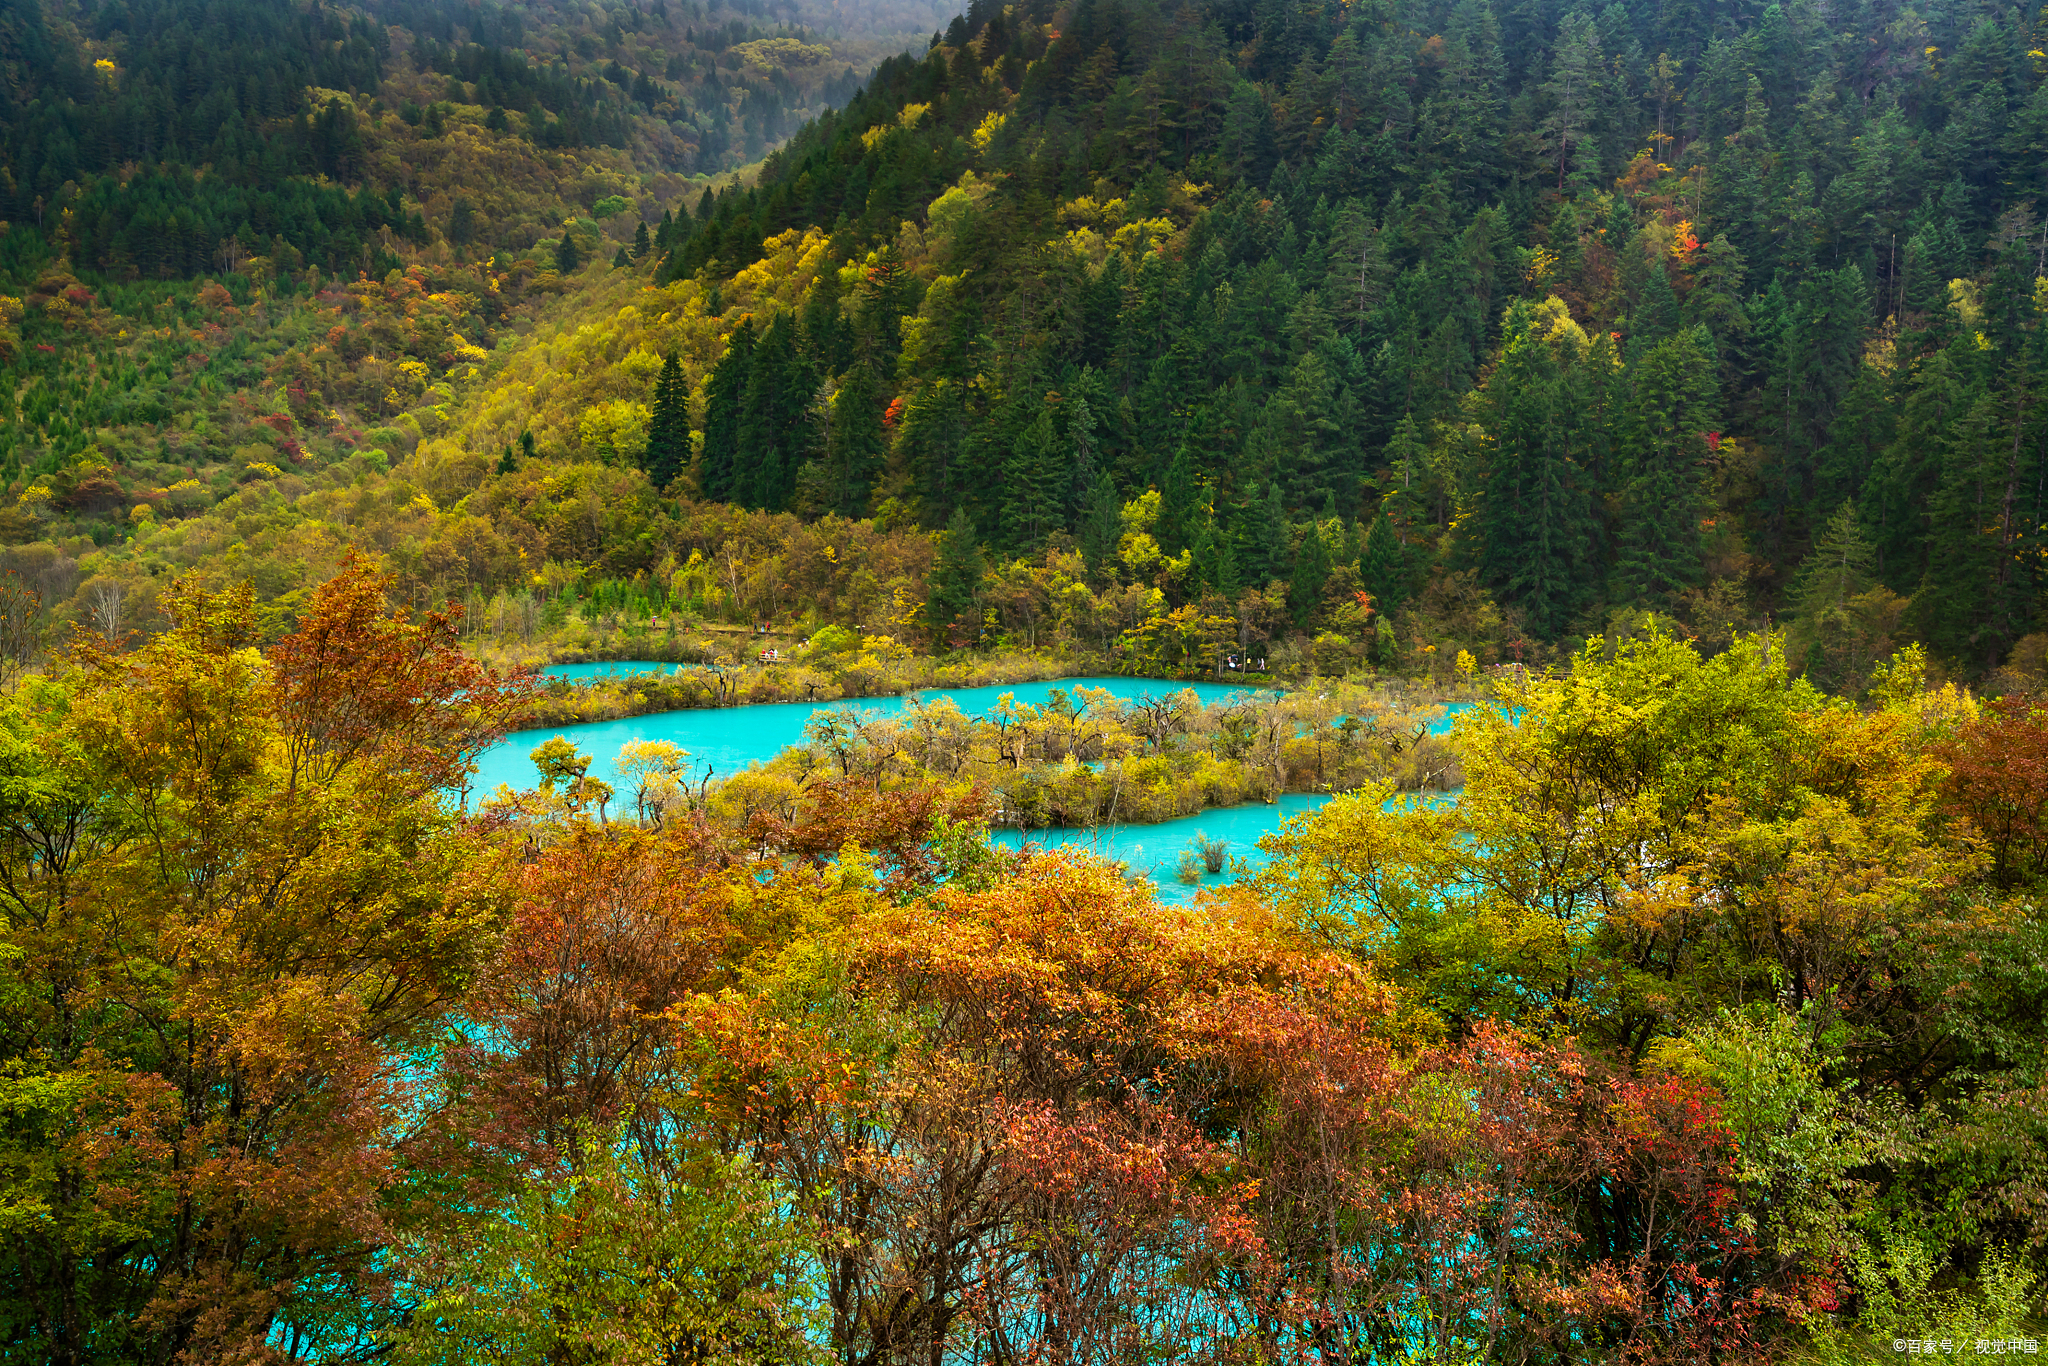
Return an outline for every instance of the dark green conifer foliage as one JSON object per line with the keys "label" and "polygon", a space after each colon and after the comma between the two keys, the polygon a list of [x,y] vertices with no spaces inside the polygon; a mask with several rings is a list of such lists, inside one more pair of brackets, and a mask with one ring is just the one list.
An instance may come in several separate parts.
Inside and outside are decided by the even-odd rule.
{"label": "dark green conifer foliage", "polygon": [[1865,518],[1877,550],[1877,563],[1885,581],[1897,591],[1912,592],[1920,586],[1928,567],[1928,532],[1932,498],[1945,464],[1945,452],[1976,396],[1974,338],[1960,337],[1924,360],[1904,383],[1896,435],[1881,455],[1868,482]]}
{"label": "dark green conifer foliage", "polygon": [[934,646],[941,648],[963,648],[977,644],[980,637],[980,585],[985,567],[972,521],[964,508],[956,509],[941,540],[934,566],[929,575],[925,619]]}
{"label": "dark green conifer foliage", "polygon": [[1027,550],[1040,544],[1046,535],[1062,526],[1067,460],[1049,407],[1041,406],[1027,427],[1012,444],[1002,466],[1001,505],[1001,529],[1004,542],[1018,551]]}
{"label": "dark green conifer foliage", "polygon": [[1362,546],[1358,567],[1362,588],[1373,598],[1375,611],[1389,617],[1399,610],[1405,598],[1407,574],[1406,551],[1392,522],[1383,512],[1373,517]]}
{"label": "dark green conifer foliage", "polygon": [[582,260],[571,232],[565,230],[555,250],[554,260],[558,273],[566,275],[576,270],[580,265]]}
{"label": "dark green conifer foliage", "polygon": [[1205,513],[1196,530],[1191,550],[1194,571],[1199,582],[1227,599],[1235,596],[1241,586],[1234,547],[1228,533],[1217,525],[1213,517]]}
{"label": "dark green conifer foliage", "polygon": [[1508,312],[1501,360],[1479,401],[1478,412],[1484,433],[1476,486],[1469,491],[1474,556],[1483,578],[1508,603],[1524,611],[1531,630],[1548,639],[1561,634],[1579,611],[1590,603],[1597,572],[1590,480],[1582,462],[1594,447],[1573,357],[1543,333],[1536,310],[1520,300]]}
{"label": "dark green conifer foliage", "polygon": [[1621,491],[1617,576],[1621,601],[1648,606],[1668,606],[1679,593],[1702,578],[1699,525],[1705,506],[1706,432],[1714,426],[1717,395],[1711,339],[1697,327],[1656,345],[1629,368],[1620,439],[1620,458],[1626,462],[1626,480]]}
{"label": "dark green conifer foliage", "polygon": [[1193,461],[1189,451],[1183,446],[1168,465],[1160,484],[1160,508],[1155,527],[1156,540],[1166,555],[1177,555],[1193,543],[1197,527],[1205,519],[1193,470]]}
{"label": "dark green conifer foliage", "polygon": [[1787,637],[1795,665],[1824,687],[1841,686],[1848,670],[1864,662],[1850,657],[1867,628],[1865,596],[1878,588],[1875,550],[1861,528],[1856,503],[1848,500],[1833,512],[1810,554],[1803,561],[1790,595],[1791,618]]}
{"label": "dark green conifer foliage", "polygon": [[731,501],[738,496],[741,441],[740,428],[757,339],[751,317],[733,332],[727,351],[712,372],[706,386],[705,422],[699,492],[708,500]]}
{"label": "dark green conifer foliage", "polygon": [[648,255],[652,246],[646,224],[643,220],[636,228],[634,240],[631,252],[631,256],[634,261],[644,260]]}
{"label": "dark green conifer foliage", "polygon": [[1288,604],[1297,626],[1306,626],[1321,604],[1323,592],[1333,566],[1333,558],[1319,526],[1312,522],[1307,525],[1300,544],[1295,553],[1288,584]]}
{"label": "dark green conifer foliage", "polygon": [[1090,580],[1099,583],[1103,580],[1105,568],[1115,561],[1122,536],[1121,505],[1114,487],[1106,471],[1097,471],[1083,507],[1077,537]]}
{"label": "dark green conifer foliage", "polygon": [[1256,582],[1266,582],[1286,576],[1292,563],[1290,529],[1281,492],[1277,482],[1267,484],[1264,498],[1256,509],[1252,568]]}
{"label": "dark green conifer foliage", "polygon": [[779,511],[787,506],[798,469],[809,456],[813,440],[812,410],[817,384],[816,371],[796,345],[796,325],[786,313],[773,320],[753,352],[741,409],[733,476],[733,500],[747,506]]}
{"label": "dark green conifer foliage", "polygon": [[853,366],[843,378],[831,410],[826,443],[827,466],[835,496],[834,508],[841,516],[856,517],[865,514],[874,482],[880,473],[887,447],[882,423],[884,392],[871,367],[863,362]]}
{"label": "dark green conifer foliage", "polygon": [[655,488],[666,489],[688,468],[690,453],[688,414],[688,388],[676,352],[672,350],[666,356],[655,385],[647,442],[641,462]]}

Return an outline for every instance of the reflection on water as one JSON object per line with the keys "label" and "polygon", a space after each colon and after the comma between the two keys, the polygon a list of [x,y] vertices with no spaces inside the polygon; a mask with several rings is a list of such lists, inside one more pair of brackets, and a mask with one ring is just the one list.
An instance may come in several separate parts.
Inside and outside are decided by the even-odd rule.
{"label": "reflection on water", "polygon": [[1205,705],[1243,690],[1229,685],[1115,677],[1080,677],[1041,682],[958,689],[937,689],[902,697],[854,699],[832,704],[784,703],[713,709],[681,709],[610,721],[515,732],[482,756],[473,791],[490,793],[503,783],[526,789],[539,780],[528,754],[545,740],[559,733],[596,760],[590,776],[612,782],[616,757],[623,746],[632,741],[668,741],[690,753],[689,771],[700,774],[708,762],[719,775],[729,775],[756,760],[767,761],[786,747],[804,742],[804,728],[813,716],[834,707],[851,706],[865,714],[890,716],[906,709],[914,697],[928,703],[947,697],[969,716],[988,712],[1007,693],[1020,703],[1042,706],[1054,688],[1100,688],[1123,700],[1160,696],[1192,688]]}
{"label": "reflection on water", "polygon": [[[1047,847],[1073,847],[1126,865],[1132,874],[1155,882],[1160,900],[1182,904],[1190,903],[1199,888],[1217,886],[1235,877],[1235,867],[1261,868],[1268,860],[1255,843],[1287,820],[1319,807],[1330,798],[1327,794],[1285,794],[1275,803],[1261,802],[1208,810],[1197,815],[1154,824],[1108,826],[1082,829],[997,830],[992,838],[1013,850],[1026,843]],[[1195,884],[1184,883],[1177,877],[1183,853],[1192,851],[1197,838],[1225,841],[1226,867],[1215,875],[1204,873]]]}
{"label": "reflection on water", "polygon": [[[562,735],[595,759],[591,775],[616,782],[615,759],[625,743],[666,740],[689,752],[688,770],[700,775],[708,763],[719,777],[732,774],[804,740],[804,728],[813,716],[836,707],[851,706],[868,715],[895,715],[919,700],[929,703],[948,698],[968,715],[985,714],[1007,693],[1020,703],[1043,706],[1054,688],[1098,687],[1125,701],[1193,689],[1205,705],[1244,690],[1228,685],[1103,676],[962,689],[933,690],[904,697],[857,699],[823,705],[795,703],[668,711],[620,720],[516,732],[482,756],[472,792],[488,794],[504,783],[524,789],[538,782],[529,752],[553,735]],[[1155,882],[1161,900],[1187,904],[1199,888],[1228,882],[1240,870],[1266,864],[1256,842],[1289,819],[1322,805],[1328,794],[1284,794],[1278,802],[1219,808],[1167,822],[1079,829],[997,830],[993,838],[1013,849],[1024,843],[1076,847],[1126,865],[1132,874]],[[1181,860],[1199,838],[1224,842],[1225,868],[1189,884],[1179,880]],[[554,666],[550,676],[595,678],[600,674],[568,672],[609,669],[628,672],[689,667],[634,661]],[[1448,734],[1456,715],[1473,704],[1455,703],[1427,727],[1432,734]]]}
{"label": "reflection on water", "polygon": [[578,683],[606,679],[651,675],[673,675],[697,666],[657,661],[629,660],[616,660],[585,663],[551,665],[539,671],[541,677],[548,679],[558,678]]}

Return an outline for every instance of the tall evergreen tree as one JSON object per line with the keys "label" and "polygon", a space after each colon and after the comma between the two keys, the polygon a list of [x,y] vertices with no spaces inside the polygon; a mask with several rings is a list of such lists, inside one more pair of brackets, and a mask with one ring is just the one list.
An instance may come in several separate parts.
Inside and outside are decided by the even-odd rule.
{"label": "tall evergreen tree", "polygon": [[1022,551],[1037,547],[1047,535],[1063,526],[1064,488],[1067,462],[1049,407],[1041,406],[1024,431],[1013,441],[1003,463],[1000,516],[1003,541],[1013,550]]}
{"label": "tall evergreen tree", "polygon": [[1107,472],[1098,470],[1084,505],[1079,525],[1078,538],[1087,573],[1092,581],[1099,583],[1106,578],[1105,570],[1116,560],[1122,536],[1121,504]]}
{"label": "tall evergreen tree", "polygon": [[864,514],[872,487],[881,470],[886,447],[882,422],[883,390],[870,365],[857,363],[844,375],[829,418],[826,451],[828,468],[835,495],[834,509],[847,518]]}
{"label": "tall evergreen tree", "polygon": [[960,648],[975,645],[980,637],[980,586],[985,567],[972,520],[964,507],[956,509],[942,537],[934,565],[928,576],[925,618],[934,646]]}
{"label": "tall evergreen tree", "polygon": [[1280,488],[1276,481],[1266,485],[1265,495],[1256,508],[1251,568],[1256,582],[1267,582],[1285,577],[1292,563],[1290,529]]}
{"label": "tall evergreen tree", "polygon": [[1160,484],[1160,508],[1155,527],[1155,536],[1163,552],[1175,556],[1192,545],[1197,528],[1204,519],[1200,503],[1200,492],[1195,481],[1192,456],[1186,447],[1182,447],[1169,463]]}
{"label": "tall evergreen tree", "polygon": [[1485,581],[1526,614],[1531,630],[1547,639],[1560,635],[1593,595],[1595,542],[1591,480],[1583,464],[1596,443],[1587,423],[1575,338],[1532,306],[1520,300],[1507,311],[1501,359],[1476,406],[1483,434],[1475,485],[1469,490],[1471,553]]}
{"label": "tall evergreen tree", "polygon": [[640,463],[656,489],[666,489],[687,469],[689,462],[688,388],[675,350],[667,353],[655,384],[647,441]]}
{"label": "tall evergreen tree", "polygon": [[1295,553],[1288,582],[1288,605],[1297,627],[1308,627],[1321,603],[1323,592],[1333,566],[1333,557],[1319,524],[1310,521]]}
{"label": "tall evergreen tree", "polygon": [[731,501],[739,498],[741,425],[757,339],[751,318],[744,320],[731,336],[727,351],[715,367],[707,383],[704,437],[699,489],[706,500]]}
{"label": "tall evergreen tree", "polygon": [[1705,508],[1705,433],[1713,426],[1717,396],[1711,340],[1702,328],[1693,328],[1653,347],[1628,369],[1620,441],[1627,477],[1620,494],[1619,554],[1616,575],[1622,599],[1641,605],[1667,605],[1684,589],[1698,583],[1702,573],[1698,523]]}
{"label": "tall evergreen tree", "polygon": [[774,510],[785,509],[795,486],[797,471],[810,454],[816,434],[811,422],[818,378],[808,358],[798,350],[795,324],[788,314],[779,314],[761,337],[751,359],[740,417],[734,477],[734,500],[748,506]]}
{"label": "tall evergreen tree", "polygon": [[1366,534],[1359,559],[1358,567],[1362,588],[1373,598],[1375,610],[1388,617],[1398,611],[1405,597],[1407,581],[1406,551],[1391,520],[1382,512],[1375,515]]}

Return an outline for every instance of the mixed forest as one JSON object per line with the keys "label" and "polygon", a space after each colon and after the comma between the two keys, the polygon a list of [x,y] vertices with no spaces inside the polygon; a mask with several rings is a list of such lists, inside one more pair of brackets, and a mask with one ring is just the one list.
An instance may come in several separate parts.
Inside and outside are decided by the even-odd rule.
{"label": "mixed forest", "polygon": [[[1265,1363],[1820,1363],[2038,1352],[2048,1317],[2048,9],[1852,0],[977,0],[960,14],[918,0],[17,0],[0,11],[0,1363]],[[1043,706],[820,713],[800,747],[715,782],[672,744],[638,743],[609,769],[562,737],[534,748],[535,786],[474,791],[476,760],[512,730],[643,712],[1103,673],[1260,687],[1221,703],[1061,689]],[[988,826],[1149,821],[1309,792],[1328,800],[1264,841],[1263,863],[1178,905],[1106,861],[991,841]],[[663,679],[577,689],[531,666],[612,657],[695,664]]]}

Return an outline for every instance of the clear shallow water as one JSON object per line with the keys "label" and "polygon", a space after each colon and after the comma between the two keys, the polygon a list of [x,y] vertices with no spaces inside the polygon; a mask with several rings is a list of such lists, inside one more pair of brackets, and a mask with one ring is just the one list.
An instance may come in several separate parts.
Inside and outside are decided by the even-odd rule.
{"label": "clear shallow water", "polygon": [[539,671],[541,678],[560,678],[576,682],[654,674],[671,675],[679,673],[694,666],[658,661],[625,660],[553,665]]}
{"label": "clear shallow water", "polygon": [[[1270,861],[1257,847],[1256,840],[1277,830],[1287,820],[1317,808],[1330,799],[1328,794],[1284,794],[1277,803],[1259,802],[1205,811],[1197,815],[1155,824],[1107,826],[1090,829],[1054,828],[1020,832],[1014,828],[994,831],[991,839],[1013,850],[1027,843],[1044,847],[1071,847],[1127,865],[1132,873],[1154,881],[1160,901],[1189,905],[1200,888],[1220,886],[1237,876],[1230,863],[1239,860],[1254,870]],[[1225,870],[1215,875],[1203,874],[1198,884],[1183,884],[1177,877],[1180,857],[1198,837],[1228,842]]]}
{"label": "clear shallow water", "polygon": [[[615,761],[622,746],[633,741],[668,741],[688,752],[687,771],[698,776],[709,762],[721,777],[743,769],[754,760],[769,760],[787,746],[804,742],[804,726],[818,713],[847,705],[867,714],[894,715],[907,709],[915,697],[928,704],[947,697],[969,716],[987,713],[1007,693],[1021,703],[1043,706],[1053,688],[1096,687],[1124,699],[1171,694],[1191,687],[1205,704],[1245,690],[1231,685],[1117,677],[1081,677],[1033,683],[928,691],[904,697],[857,699],[821,705],[794,703],[667,711],[613,721],[518,731],[481,756],[471,791],[487,795],[503,784],[529,789],[539,781],[529,752],[559,733],[595,759],[590,775],[611,782],[616,778]],[[578,665],[563,668],[603,667]]]}

